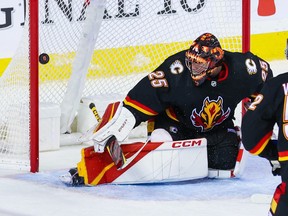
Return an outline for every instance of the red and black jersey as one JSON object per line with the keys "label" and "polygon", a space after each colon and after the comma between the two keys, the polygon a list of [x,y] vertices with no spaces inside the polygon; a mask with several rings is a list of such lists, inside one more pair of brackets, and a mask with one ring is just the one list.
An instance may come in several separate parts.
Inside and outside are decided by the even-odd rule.
{"label": "red and black jersey", "polygon": [[210,131],[220,126],[224,121],[234,119],[234,111],[238,103],[243,99],[259,92],[265,80],[273,77],[269,64],[265,61],[249,52],[245,53],[230,52],[226,51],[225,52],[222,70],[217,78],[208,78],[201,86],[195,86],[192,81],[191,74],[185,64],[185,55],[186,49],[169,57],[156,69],[145,77],[133,88],[129,92],[124,101],[124,106],[128,108],[134,115],[138,124],[154,117],[160,113],[165,112],[172,119],[179,122],[189,129],[199,132],[203,132]]}
{"label": "red and black jersey", "polygon": [[[278,174],[280,174],[282,182],[277,186],[272,199],[270,207],[270,215],[287,215],[288,209],[288,140],[288,72],[287,72],[267,81],[260,92],[257,96],[252,104],[251,104],[242,121],[242,140],[245,148],[251,153],[268,159],[269,160],[279,160],[281,168],[277,168],[276,171],[272,169],[273,175],[278,170]],[[275,123],[278,125],[278,141],[276,142],[271,139]]]}
{"label": "red and black jersey", "polygon": [[261,154],[267,145],[272,145],[273,143],[269,141],[272,135],[273,128],[276,122],[279,128],[278,137],[278,161],[288,161],[288,73],[284,73],[268,81],[264,86],[260,93],[255,100],[250,106],[242,121],[242,127],[243,143],[248,151],[253,154],[257,155]]}

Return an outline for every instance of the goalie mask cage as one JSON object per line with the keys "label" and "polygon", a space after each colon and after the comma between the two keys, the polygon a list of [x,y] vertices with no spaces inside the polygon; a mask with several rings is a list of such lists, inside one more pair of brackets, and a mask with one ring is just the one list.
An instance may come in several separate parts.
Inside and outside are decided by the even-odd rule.
{"label": "goalie mask cage", "polygon": [[168,56],[181,50],[188,49],[193,39],[205,32],[210,32],[216,35],[220,41],[223,48],[232,51],[249,51],[250,26],[250,0],[187,0],[183,1],[161,0],[38,0],[23,0],[25,6],[26,18],[21,42],[9,65],[0,79],[1,96],[0,119],[0,166],[6,168],[14,167],[18,169],[34,172],[39,171],[39,127],[39,102],[51,102],[61,105],[61,114],[73,113],[65,117],[61,116],[61,128],[63,119],[69,124],[73,118],[81,97],[95,95],[126,94],[141,78],[154,69]]}

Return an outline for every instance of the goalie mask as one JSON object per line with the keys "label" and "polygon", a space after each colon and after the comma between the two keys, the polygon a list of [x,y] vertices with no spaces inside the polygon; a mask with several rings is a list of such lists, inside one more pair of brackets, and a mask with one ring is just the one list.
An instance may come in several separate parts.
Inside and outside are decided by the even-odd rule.
{"label": "goalie mask", "polygon": [[218,40],[213,34],[209,33],[204,33],[195,40],[187,51],[185,55],[185,60],[187,68],[190,70],[192,79],[193,79],[195,85],[198,86],[204,82],[208,76],[213,77],[217,75],[221,71],[215,68],[222,64],[224,53]]}

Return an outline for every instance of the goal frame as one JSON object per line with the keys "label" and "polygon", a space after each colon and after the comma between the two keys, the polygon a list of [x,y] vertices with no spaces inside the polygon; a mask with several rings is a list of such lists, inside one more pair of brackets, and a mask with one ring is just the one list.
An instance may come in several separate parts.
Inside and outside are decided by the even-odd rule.
{"label": "goal frame", "polygon": [[29,8],[29,15],[30,19],[29,23],[30,45],[29,54],[30,84],[30,172],[39,172],[39,80],[38,82],[39,70],[38,60],[39,52],[39,30],[38,26],[39,20],[39,0],[29,0],[30,7]]}
{"label": "goal frame", "polygon": [[[30,172],[39,172],[39,83],[38,79],[39,69],[38,61],[39,51],[39,34],[38,30],[39,16],[39,0],[29,0],[30,7],[29,8],[29,16],[30,20],[29,24],[30,42],[29,58],[30,70]],[[250,0],[242,0],[242,52],[250,51]],[[242,105],[242,115],[245,113],[244,109]]]}

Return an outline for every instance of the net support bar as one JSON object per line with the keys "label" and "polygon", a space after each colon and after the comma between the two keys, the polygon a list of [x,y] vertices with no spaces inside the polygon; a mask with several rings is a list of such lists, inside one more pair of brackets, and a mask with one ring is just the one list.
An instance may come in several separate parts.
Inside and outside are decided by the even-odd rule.
{"label": "net support bar", "polygon": [[38,0],[29,0],[30,7],[30,29],[29,27],[30,35],[30,47],[29,52],[30,59],[29,63],[30,73],[30,172],[39,172],[39,91],[38,72],[39,68],[38,67],[38,55],[39,57],[38,51],[39,45],[38,40],[39,42],[38,33],[38,9],[39,11],[38,4]]}

